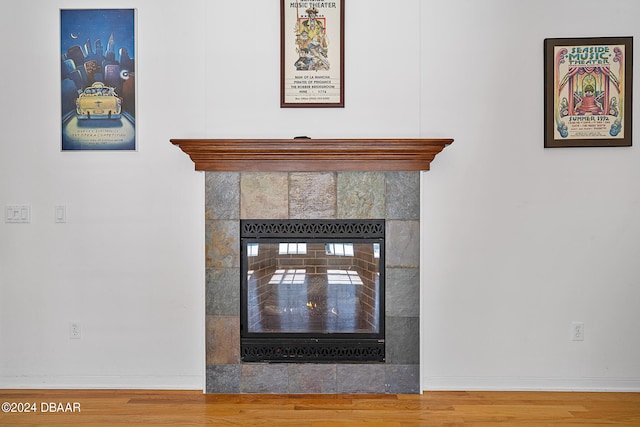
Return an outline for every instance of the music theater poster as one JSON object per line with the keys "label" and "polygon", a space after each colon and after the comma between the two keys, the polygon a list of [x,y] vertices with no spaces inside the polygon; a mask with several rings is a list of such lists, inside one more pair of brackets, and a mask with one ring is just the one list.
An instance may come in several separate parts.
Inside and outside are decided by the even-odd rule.
{"label": "music theater poster", "polygon": [[632,38],[620,38],[545,39],[545,147],[596,146],[631,146],[631,136]]}
{"label": "music theater poster", "polygon": [[325,1],[293,1],[281,0],[281,107],[344,107],[344,0]]}

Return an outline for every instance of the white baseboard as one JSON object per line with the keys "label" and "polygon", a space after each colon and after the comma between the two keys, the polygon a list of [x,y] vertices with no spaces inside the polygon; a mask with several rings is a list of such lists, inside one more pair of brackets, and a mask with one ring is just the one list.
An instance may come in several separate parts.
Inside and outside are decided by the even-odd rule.
{"label": "white baseboard", "polygon": [[640,378],[559,378],[495,377],[428,377],[423,379],[421,389],[425,391],[548,391],[603,392],[640,392]]}
{"label": "white baseboard", "polygon": [[0,389],[139,389],[160,390],[164,389],[171,390],[204,390],[204,381],[202,375],[186,375],[184,376],[22,376],[16,377],[4,376],[0,377]]}
{"label": "white baseboard", "polygon": [[[423,379],[421,386],[422,391],[546,391],[623,392],[640,392],[640,379],[628,378],[538,378],[516,377],[428,377]],[[21,376],[17,377],[7,376],[0,377],[0,389],[125,389],[172,390],[204,390],[204,381],[202,376],[196,375],[186,376]]]}

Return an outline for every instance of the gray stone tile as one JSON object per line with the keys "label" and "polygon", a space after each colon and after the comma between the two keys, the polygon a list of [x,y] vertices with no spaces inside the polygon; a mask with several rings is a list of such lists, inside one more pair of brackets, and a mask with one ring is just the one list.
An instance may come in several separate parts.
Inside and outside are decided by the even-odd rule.
{"label": "gray stone tile", "polygon": [[327,219],[332,219],[336,217],[336,180],[335,173],[331,172],[311,172],[305,173],[302,172],[298,173],[290,173],[289,178],[289,218],[296,219],[320,218]]}
{"label": "gray stone tile", "polygon": [[418,268],[387,268],[385,272],[386,281],[385,284],[385,308],[387,317],[388,316],[416,317],[420,315],[420,276]]}
{"label": "gray stone tile", "polygon": [[420,387],[420,369],[419,365],[385,365],[386,383],[386,393],[395,394],[418,394],[421,392]]}
{"label": "gray stone tile", "polygon": [[216,219],[239,219],[240,211],[240,173],[236,172],[206,172],[205,177],[205,220]]}
{"label": "gray stone tile", "polygon": [[419,219],[420,215],[420,172],[386,172],[386,215],[388,219]]}
{"label": "gray stone tile", "polygon": [[[419,172],[339,172],[317,173],[255,172],[208,172],[206,176],[206,308],[207,354],[206,393],[419,393],[419,199]],[[288,218],[387,218],[386,265],[387,269],[386,318],[386,364],[271,364],[253,363],[241,364],[239,360],[239,218],[283,219]]]}
{"label": "gray stone tile", "polygon": [[420,263],[420,225],[419,221],[403,220],[386,221],[386,234],[385,245],[386,267],[409,267],[418,268]]}
{"label": "gray stone tile", "polygon": [[385,352],[387,364],[403,365],[420,364],[419,339],[419,317],[395,317],[387,316],[385,319]]}
{"label": "gray stone tile", "polygon": [[208,365],[219,364],[223,365],[240,363],[240,321],[238,317],[206,316],[206,359]]}
{"label": "gray stone tile", "polygon": [[337,386],[336,373],[336,364],[310,364],[304,363],[302,364],[291,364],[288,366],[289,372],[289,393],[306,394],[331,394],[336,393]]}
{"label": "gray stone tile", "polygon": [[206,315],[229,316],[239,316],[240,312],[240,272],[239,268],[206,268]]}
{"label": "gray stone tile", "polygon": [[240,252],[239,233],[239,222],[228,220],[211,220],[205,222],[206,242],[205,240],[206,250],[206,268],[228,268],[239,267]]}
{"label": "gray stone tile", "polygon": [[241,219],[286,219],[288,216],[288,173],[284,172],[242,172],[240,180],[241,191],[240,202],[240,215]]}
{"label": "gray stone tile", "polygon": [[380,394],[385,392],[385,364],[339,364],[337,367],[337,393],[376,393]]}
{"label": "gray stone tile", "polygon": [[240,393],[240,365],[207,365],[206,370],[206,393]]}
{"label": "gray stone tile", "polygon": [[376,219],[385,217],[385,177],[384,172],[339,172],[337,184],[337,212],[338,218],[351,219]]}
{"label": "gray stone tile", "polygon": [[241,365],[241,377],[240,388],[242,393],[270,393],[283,394],[288,392],[288,371],[287,364],[271,364],[254,363],[250,364],[245,364]]}

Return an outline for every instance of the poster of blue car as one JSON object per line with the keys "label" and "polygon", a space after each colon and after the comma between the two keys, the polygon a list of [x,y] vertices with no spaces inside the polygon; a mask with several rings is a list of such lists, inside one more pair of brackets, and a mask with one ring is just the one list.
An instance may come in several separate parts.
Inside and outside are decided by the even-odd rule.
{"label": "poster of blue car", "polygon": [[62,9],[60,13],[61,83],[61,116],[62,150],[121,150],[136,151],[135,36],[135,9]]}

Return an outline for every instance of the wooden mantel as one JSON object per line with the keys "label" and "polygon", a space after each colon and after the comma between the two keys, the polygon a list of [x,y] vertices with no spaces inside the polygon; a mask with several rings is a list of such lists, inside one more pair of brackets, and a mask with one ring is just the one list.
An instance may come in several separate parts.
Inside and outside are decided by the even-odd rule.
{"label": "wooden mantel", "polygon": [[454,139],[320,139],[296,138],[294,139],[171,139],[170,141],[189,155],[198,171],[352,171],[412,171],[429,170],[431,161],[448,145],[452,143]]}

